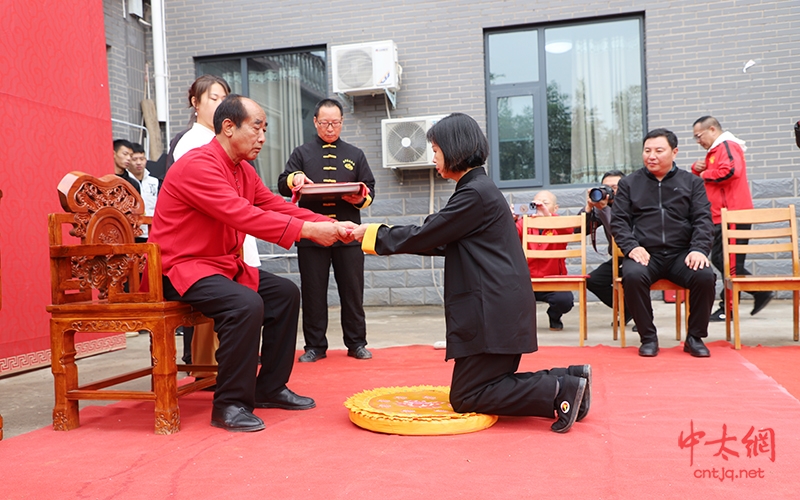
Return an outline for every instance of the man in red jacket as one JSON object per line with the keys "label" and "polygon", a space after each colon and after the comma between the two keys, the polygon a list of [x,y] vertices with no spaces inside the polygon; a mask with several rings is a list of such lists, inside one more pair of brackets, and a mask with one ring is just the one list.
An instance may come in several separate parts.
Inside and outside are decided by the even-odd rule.
{"label": "man in red jacket", "polygon": [[[537,302],[545,301],[549,304],[547,311],[550,331],[563,331],[562,315],[570,311],[574,305],[574,299],[572,293],[567,291],[557,292],[538,292],[534,290],[535,298]],[[567,274],[566,259],[527,259],[531,278],[538,278],[550,276]],[[539,191],[531,203],[536,206],[536,213],[530,216],[557,216],[558,205],[556,196],[548,191]],[[535,246],[542,250],[550,249],[557,250],[566,249],[567,243],[534,244],[530,243],[531,249]],[[519,218],[516,223],[520,239],[522,239],[522,218]]]}
{"label": "man in red jacket", "polygon": [[[726,208],[730,210],[747,209],[753,208],[752,198],[747,179],[744,155],[745,142],[737,138],[731,133],[722,129],[718,120],[711,116],[703,116],[695,121],[693,125],[694,138],[707,152],[705,158],[692,164],[692,172],[703,179],[708,198],[711,204],[714,227],[714,235],[710,260],[720,273],[724,274],[721,221],[721,209]],[[758,313],[773,299],[774,292],[751,292],[754,298],[754,305],[751,315]],[[738,254],[736,258],[735,267],[732,261],[732,275],[751,275],[744,266],[746,254]],[[723,289],[718,310],[712,313],[709,321],[725,321],[724,289]],[[739,229],[749,229],[750,225],[742,225]]]}
{"label": "man in red jacket", "polygon": [[[154,215],[150,240],[161,245],[164,298],[188,303],[214,321],[219,340],[217,352],[218,373],[210,425],[231,431],[246,432],[264,430],[264,422],[253,413],[254,408],[309,409],[316,405],[313,399],[297,395],[286,386],[293,367],[300,301],[299,289],[290,281],[245,264],[241,257],[244,235],[250,234],[288,249],[296,240],[306,238],[324,245],[352,240],[347,230],[356,224],[336,221],[289,203],[266,188],[249,161],[255,160],[263,145],[267,123],[265,113],[255,101],[230,94],[217,109],[214,116],[215,137],[210,143],[186,153],[170,169],[163,183]],[[257,374],[259,340],[261,344],[260,369]]]}

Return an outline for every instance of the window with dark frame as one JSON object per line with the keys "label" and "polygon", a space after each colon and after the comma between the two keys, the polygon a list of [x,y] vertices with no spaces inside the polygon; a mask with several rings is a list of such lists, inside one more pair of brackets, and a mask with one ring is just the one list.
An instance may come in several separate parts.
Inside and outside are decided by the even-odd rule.
{"label": "window with dark frame", "polygon": [[252,163],[267,186],[276,191],[277,179],[293,149],[314,137],[316,133],[312,118],[316,102],[328,96],[326,47],[319,47],[300,50],[241,55],[230,55],[196,59],[197,76],[204,74],[213,74],[224,78],[229,84],[233,92],[249,97],[259,103],[266,113],[268,124],[266,142],[258,158]]}
{"label": "window with dark frame", "polygon": [[488,132],[491,143],[489,171],[496,184],[501,188],[550,186],[597,183],[606,171],[614,169],[630,172],[641,167],[641,142],[645,129],[645,111],[642,18],[637,16],[576,23],[487,31],[485,37]]}

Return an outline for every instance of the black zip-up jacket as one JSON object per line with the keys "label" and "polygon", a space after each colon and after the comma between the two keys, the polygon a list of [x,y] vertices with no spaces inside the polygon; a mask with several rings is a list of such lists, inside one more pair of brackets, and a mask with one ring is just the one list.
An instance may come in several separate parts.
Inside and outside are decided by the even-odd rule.
{"label": "black zip-up jacket", "polygon": [[611,229],[617,244],[626,256],[637,246],[642,246],[651,254],[657,253],[668,255],[687,250],[700,252],[708,256],[711,249],[713,237],[713,225],[711,215],[711,208],[702,179],[687,171],[679,169],[674,165],[661,182],[645,167],[623,178],[619,182],[612,209]]}

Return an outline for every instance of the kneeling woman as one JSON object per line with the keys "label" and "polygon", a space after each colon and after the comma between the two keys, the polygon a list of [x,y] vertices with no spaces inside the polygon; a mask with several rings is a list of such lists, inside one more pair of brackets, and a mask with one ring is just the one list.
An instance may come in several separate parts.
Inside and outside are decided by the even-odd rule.
{"label": "kneeling woman", "polygon": [[445,256],[446,359],[455,359],[449,401],[456,412],[473,412],[500,415],[558,418],[551,428],[557,432],[565,432],[588,413],[591,369],[588,364],[527,373],[517,373],[522,354],[537,351],[535,303],[527,265],[508,204],[482,167],[488,155],[488,141],[474,119],[464,114],[454,113],[437,122],[427,133],[427,140],[431,142],[437,171],[443,178],[457,181],[455,191],[443,209],[427,217],[421,226],[413,225],[388,227],[380,224],[360,225],[353,233],[365,252],[381,255],[402,253]]}

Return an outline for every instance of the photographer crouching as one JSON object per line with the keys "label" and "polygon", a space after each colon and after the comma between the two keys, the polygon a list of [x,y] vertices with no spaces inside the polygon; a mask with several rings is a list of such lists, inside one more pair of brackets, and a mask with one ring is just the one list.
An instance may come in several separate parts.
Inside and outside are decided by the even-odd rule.
{"label": "photographer crouching", "polygon": [[[549,323],[549,329],[553,331],[563,331],[562,315],[570,311],[575,306],[572,291],[541,292],[534,290],[536,302],[545,302],[549,305],[547,312]],[[528,206],[523,205],[514,210],[512,206],[512,210],[518,217],[516,223],[517,230],[521,240],[523,227],[522,216],[540,217],[557,216],[558,205],[556,196],[548,191],[539,191]],[[549,276],[567,274],[566,259],[527,259],[531,278],[539,278]],[[567,243],[529,243],[529,248],[542,250],[551,249],[557,249],[562,250],[567,248]],[[558,234],[564,234],[564,230],[546,230],[543,234],[553,233]],[[570,234],[573,229],[569,229]]]}
{"label": "photographer crouching", "polygon": [[[597,251],[596,242],[596,231],[602,225],[608,244],[608,254],[612,254],[612,235],[610,227],[611,209],[619,180],[626,174],[619,170],[609,170],[602,177],[600,186],[591,188],[587,192],[587,203],[582,212],[586,213],[586,223],[587,229],[591,236],[593,248]],[[609,308],[613,308],[613,259],[609,259],[590,272],[587,281],[587,289],[596,295]],[[626,307],[626,325],[631,319]],[[633,331],[637,331],[635,326]]]}

